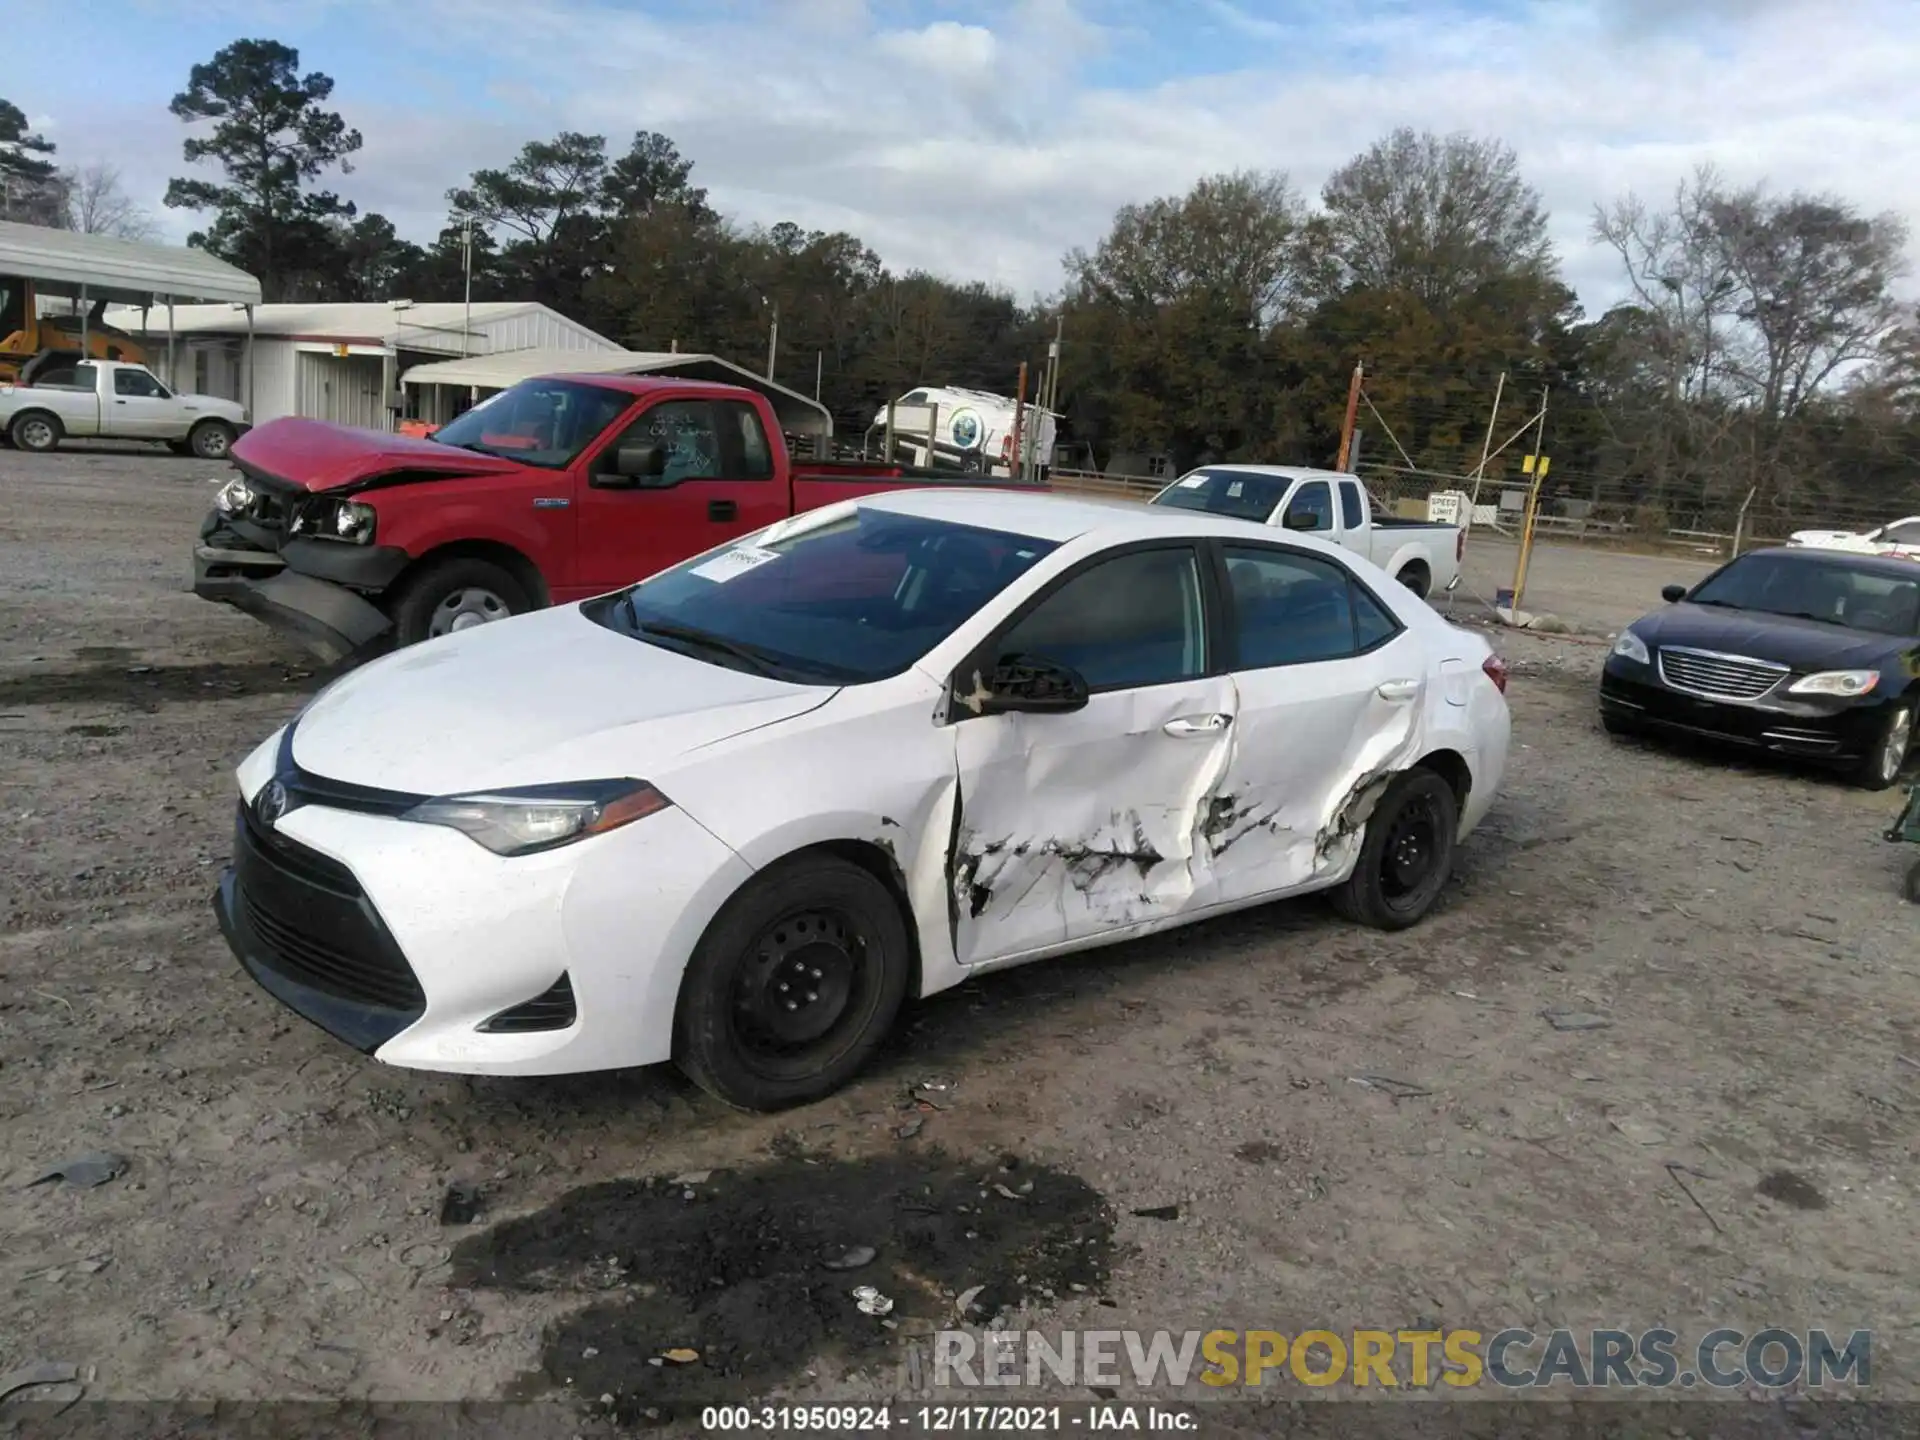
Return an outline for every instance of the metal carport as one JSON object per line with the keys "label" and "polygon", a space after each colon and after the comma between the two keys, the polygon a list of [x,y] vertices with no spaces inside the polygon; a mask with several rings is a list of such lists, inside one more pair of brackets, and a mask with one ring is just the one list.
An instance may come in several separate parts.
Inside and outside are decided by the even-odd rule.
{"label": "metal carport", "polygon": [[[760,392],[769,399],[786,434],[814,437],[823,448],[834,432],[831,412],[821,403],[718,356],[696,353],[522,349],[411,366],[401,377],[403,386],[467,390],[477,398],[479,391],[500,391],[529,378],[557,374],[602,374],[657,375],[734,384]],[[428,417],[437,422],[451,417],[436,413]]]}
{"label": "metal carport", "polygon": [[[0,221],[0,274],[30,280],[37,291],[77,299],[81,304],[83,349],[88,345],[89,308],[98,301],[148,309],[177,302],[228,303],[246,311],[251,322],[253,307],[261,303],[261,285],[257,278],[201,250],[186,247],[133,242],[110,237]],[[169,375],[171,381],[173,337],[171,320],[168,327]],[[249,383],[248,412],[251,419],[252,397]]]}

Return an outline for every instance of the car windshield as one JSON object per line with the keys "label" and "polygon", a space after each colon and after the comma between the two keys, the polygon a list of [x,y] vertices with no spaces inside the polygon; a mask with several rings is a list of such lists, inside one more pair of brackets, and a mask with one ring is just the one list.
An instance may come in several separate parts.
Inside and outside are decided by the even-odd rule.
{"label": "car windshield", "polygon": [[1912,580],[1838,560],[1829,562],[1795,557],[1757,554],[1738,558],[1701,584],[1688,598],[1696,604],[1817,620],[1858,630],[1902,636],[1920,636],[1920,570]]}
{"label": "car windshield", "polygon": [[432,439],[441,444],[504,457],[543,468],[565,468],[634,403],[635,396],[623,390],[554,379],[535,379],[521,382],[476,405],[436,432]]}
{"label": "car windshield", "polygon": [[836,520],[793,528],[780,525],[725,550],[703,555],[585,607],[587,616],[634,637],[723,665],[808,684],[860,684],[898,674],[939,643],[1051,550],[1054,542],[862,507]]}
{"label": "car windshield", "polygon": [[1230,469],[1209,469],[1197,471],[1177,481],[1153,500],[1152,504],[1265,523],[1269,519],[1292,482],[1287,478]]}

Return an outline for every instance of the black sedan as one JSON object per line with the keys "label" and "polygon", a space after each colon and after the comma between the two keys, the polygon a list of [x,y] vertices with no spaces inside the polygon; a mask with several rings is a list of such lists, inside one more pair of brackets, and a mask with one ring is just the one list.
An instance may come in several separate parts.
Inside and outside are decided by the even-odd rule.
{"label": "black sedan", "polygon": [[1823,762],[1843,769],[1866,789],[1885,789],[1898,778],[1912,744],[1916,703],[1920,705],[1920,562],[1797,546],[1757,551],[1735,558],[1692,588],[1670,585],[1661,592],[1669,605],[1636,621],[1619,635],[1603,669],[1599,705],[1604,726],[1615,735],[1665,730]]}

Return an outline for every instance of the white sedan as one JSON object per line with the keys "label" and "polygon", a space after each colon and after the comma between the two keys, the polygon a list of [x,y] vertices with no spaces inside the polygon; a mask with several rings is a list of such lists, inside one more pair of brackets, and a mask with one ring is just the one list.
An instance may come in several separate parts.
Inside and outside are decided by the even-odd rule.
{"label": "white sedan", "polygon": [[1309,538],[1194,512],[1000,491],[915,489],[846,501],[787,520],[616,593],[456,634],[385,657],[335,682],[242,762],[235,855],[214,902],[230,946],[261,986],[330,1033],[395,1066],[468,1073],[538,1075],[674,1062],[727,1103],[769,1110],[819,1097],[849,1080],[877,1046],[903,1003],[993,969],[1144,935],[1287,896],[1325,890],[1350,919],[1395,930],[1420,920],[1448,880],[1455,847],[1493,803],[1510,745],[1504,666],[1480,637],[1451,625],[1365,559]]}

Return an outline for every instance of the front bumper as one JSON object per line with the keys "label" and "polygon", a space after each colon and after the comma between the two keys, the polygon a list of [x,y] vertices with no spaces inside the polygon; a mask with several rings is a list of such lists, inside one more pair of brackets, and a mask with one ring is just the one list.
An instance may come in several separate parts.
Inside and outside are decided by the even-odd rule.
{"label": "front bumper", "polygon": [[[718,909],[753,873],[734,853],[683,812],[672,808],[617,831],[553,851],[507,860],[451,829],[311,802],[288,811],[267,831],[243,812],[236,831],[235,858],[213,901],[224,935],[245,969],[275,998],[342,1041],[395,1066],[453,1073],[523,1075],[577,1073],[658,1063],[671,1058],[673,1016],[685,964]],[[241,769],[243,794],[257,795],[273,772],[273,759],[258,750]],[[558,1023],[526,1024],[525,1016],[542,1011],[564,979],[569,1001]],[[497,1026],[508,1011],[522,1016],[520,1026]]]}
{"label": "front bumper", "polygon": [[1658,680],[1652,667],[1610,655],[1601,675],[1600,703],[1603,713],[1646,727],[1746,749],[1839,764],[1850,762],[1869,752],[1875,742],[1881,718],[1879,702],[1830,699],[1804,700],[1769,697],[1758,703],[1707,699],[1669,688]]}
{"label": "front bumper", "polygon": [[[383,546],[342,556],[330,552],[324,542],[291,541],[282,553],[250,546],[230,529],[210,521],[193,553],[193,592],[203,599],[232,606],[292,638],[324,663],[333,663],[370,648],[391,630],[391,621],[376,604],[345,582],[363,575],[382,589],[406,565],[405,553]],[[341,561],[354,562],[351,571]]]}

